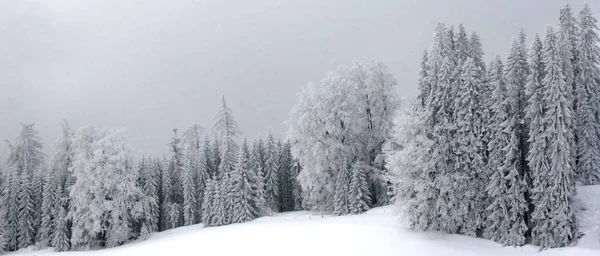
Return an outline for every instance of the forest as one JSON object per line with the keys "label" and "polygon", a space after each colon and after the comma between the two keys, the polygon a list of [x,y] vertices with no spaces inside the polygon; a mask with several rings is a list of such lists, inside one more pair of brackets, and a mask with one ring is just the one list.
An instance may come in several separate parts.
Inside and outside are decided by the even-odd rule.
{"label": "forest", "polygon": [[410,228],[419,231],[435,231],[489,239],[505,246],[535,245],[542,249],[570,246],[582,236],[574,213],[578,186],[600,185],[600,52],[597,21],[588,5],[577,13],[567,4],[559,13],[557,24],[547,28],[543,35],[528,36],[523,30],[517,32],[507,57],[495,56],[484,58],[483,43],[476,32],[469,33],[461,23],[456,27],[438,22],[429,47],[423,52],[418,82],[419,96],[412,100],[401,100],[396,87],[398,83],[387,66],[376,59],[359,61],[326,73],[321,81],[308,83],[302,90],[285,123],[288,130],[285,137],[277,138],[270,132],[251,141],[244,137],[224,96],[212,124],[192,124],[181,132],[176,127],[162,157],[139,154],[127,142],[124,129],[108,129],[91,126],[73,129],[66,120],[59,123],[62,131],[49,158],[43,153],[44,145],[33,124],[22,124],[21,133],[7,143],[10,150],[0,181],[0,252],[6,252],[34,246],[40,248],[52,247],[57,251],[86,250],[119,246],[131,241],[147,239],[152,233],[201,223],[207,228],[249,221],[281,212],[304,210],[339,215],[361,214],[375,207],[393,204]]}

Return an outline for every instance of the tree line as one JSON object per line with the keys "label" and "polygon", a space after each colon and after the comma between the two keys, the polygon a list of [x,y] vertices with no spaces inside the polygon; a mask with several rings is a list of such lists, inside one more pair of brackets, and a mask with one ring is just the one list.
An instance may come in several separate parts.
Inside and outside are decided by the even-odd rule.
{"label": "tree line", "polygon": [[24,124],[18,137],[9,145],[10,151],[2,177],[2,206],[0,210],[0,250],[12,251],[31,246],[52,247],[57,251],[79,250],[117,246],[131,240],[147,238],[151,233],[201,223],[206,227],[245,222],[274,213],[301,209],[301,191],[296,179],[301,168],[291,153],[289,142],[275,138],[271,133],[250,143],[245,140],[238,142],[241,132],[223,97],[221,108],[215,118],[213,132],[206,132],[202,126],[194,123],[180,135],[175,128],[169,145],[169,155],[161,158],[142,157],[136,162],[131,148],[126,144],[124,130],[103,129],[87,126],[75,132],[66,121],[61,122],[62,133],[55,145],[54,153],[47,163],[42,151],[43,144],[32,124]]}

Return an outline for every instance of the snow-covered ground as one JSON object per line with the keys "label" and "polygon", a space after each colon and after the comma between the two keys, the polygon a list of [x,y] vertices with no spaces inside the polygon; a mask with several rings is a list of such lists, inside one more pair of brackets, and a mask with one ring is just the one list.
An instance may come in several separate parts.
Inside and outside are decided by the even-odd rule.
{"label": "snow-covered ground", "polygon": [[518,248],[504,247],[491,241],[463,236],[437,233],[425,233],[412,231],[402,227],[391,206],[376,208],[363,215],[336,217],[307,212],[296,212],[279,214],[275,216],[261,218],[251,222],[220,227],[204,228],[200,225],[189,226],[154,234],[147,240],[130,243],[120,247],[94,251],[57,253],[48,249],[36,251],[32,249],[21,250],[8,255],[77,255],[89,256],[114,255],[118,256],[185,255],[259,255],[263,256],[274,255],[328,255],[360,256],[371,255],[443,255],[447,256],[498,255],[524,256],[529,255],[555,255],[600,256],[600,244],[598,233],[588,224],[600,215],[600,186],[580,188],[578,192],[581,199],[579,203],[585,210],[578,213],[582,231],[586,234],[575,247],[548,250],[540,252],[533,246],[526,246]]}

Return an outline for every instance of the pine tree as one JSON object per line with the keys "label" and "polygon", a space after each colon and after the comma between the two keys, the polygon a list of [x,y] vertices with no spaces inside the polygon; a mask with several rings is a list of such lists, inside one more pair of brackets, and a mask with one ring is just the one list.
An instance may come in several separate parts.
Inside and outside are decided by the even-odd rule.
{"label": "pine tree", "polygon": [[345,160],[341,168],[338,172],[336,179],[335,187],[334,208],[334,214],[339,216],[346,215],[350,213],[349,203],[350,191],[350,172],[347,164]]}
{"label": "pine tree", "polygon": [[150,161],[150,159],[144,167],[145,171],[143,176],[140,177],[143,181],[141,188],[144,194],[145,200],[144,213],[144,226],[147,232],[151,233],[159,231],[160,207],[159,189],[160,167],[157,161]]}
{"label": "pine tree", "polygon": [[183,225],[191,225],[196,222],[195,217],[196,219],[197,201],[194,174],[195,173],[193,159],[191,156],[188,156],[185,164],[183,170],[182,178],[183,194],[184,199],[182,209],[183,207]]}
{"label": "pine tree", "polygon": [[517,142],[515,149],[520,162],[517,166],[519,175],[520,175],[525,177],[527,164],[526,159],[527,127],[525,123],[524,114],[527,103],[525,89],[529,72],[529,67],[527,61],[527,52],[525,42],[525,36],[522,29],[518,37],[514,39],[507,59],[505,71],[505,76],[507,92],[507,96],[510,102],[508,112],[509,118],[516,117],[515,121],[517,126],[516,130]]}
{"label": "pine tree", "polygon": [[[590,8],[586,5],[579,15],[580,25],[580,30],[579,39],[576,46],[577,57],[575,63],[575,68],[577,72],[575,79],[576,91],[576,111],[575,115],[576,119],[577,153],[577,178],[582,184],[587,185],[600,184],[600,121],[599,117],[600,101],[600,68],[597,66],[600,61],[600,47],[598,47],[597,20],[592,14]],[[570,8],[566,8],[565,13],[569,13]],[[567,21],[571,18],[565,18]]]}
{"label": "pine tree", "polygon": [[169,206],[167,214],[169,217],[170,228],[175,228],[181,226],[183,223],[183,210],[182,210],[184,201],[183,190],[183,151],[181,147],[181,140],[177,133],[177,129],[173,129],[174,134],[170,143],[169,142],[169,147],[172,154],[169,162],[170,180],[170,185],[171,189],[170,193],[170,197],[167,204]]}
{"label": "pine tree", "polygon": [[[510,79],[500,80],[502,64],[498,58],[491,67],[493,72],[492,81],[496,87],[493,96],[494,106],[494,121],[492,125],[495,129],[490,147],[491,157],[490,162],[491,174],[487,190],[491,203],[487,209],[489,213],[485,230],[485,236],[499,243],[510,246],[519,246],[525,244],[525,235],[527,228],[525,221],[525,216],[528,210],[528,205],[525,199],[525,194],[527,190],[527,186],[521,165],[521,157],[519,134],[519,119],[518,108],[519,94],[514,92],[518,90],[514,77],[512,85],[504,82]],[[518,51],[517,40],[513,44],[513,51]],[[507,71],[507,78],[516,71]],[[518,52],[512,52],[512,57],[517,56]]]}
{"label": "pine tree", "polygon": [[431,90],[431,88],[428,79],[427,68],[428,58],[428,54],[427,50],[424,50],[422,55],[419,76],[418,84],[419,86],[419,92],[420,92],[417,99],[423,108],[424,107],[428,101],[429,94]]}
{"label": "pine tree", "polygon": [[8,203],[6,214],[6,230],[5,236],[7,240],[7,246],[8,250],[14,250],[27,247],[35,242],[36,234],[39,227],[41,214],[41,193],[41,189],[35,186],[41,186],[40,182],[40,177],[46,169],[44,163],[44,155],[42,152],[42,144],[37,131],[33,128],[33,124],[22,124],[23,127],[19,136],[17,137],[14,145],[9,144],[10,152],[6,164],[6,172],[2,174],[9,181],[3,183],[6,184],[4,201]]}
{"label": "pine tree", "polygon": [[532,193],[532,201],[535,206],[532,216],[532,226],[531,235],[533,244],[545,248],[550,248],[566,246],[575,236],[575,228],[573,224],[574,217],[571,205],[575,191],[574,176],[574,169],[571,165],[571,157],[570,144],[568,135],[569,119],[572,109],[568,101],[568,92],[561,66],[561,56],[558,48],[556,35],[553,29],[549,26],[544,44],[544,50],[543,54],[546,74],[543,81],[543,95],[542,106],[544,110],[542,135],[547,141],[543,155],[535,156],[545,160],[536,160],[542,164],[541,168],[533,170],[534,174]]}
{"label": "pine tree", "polygon": [[432,101],[426,111],[429,113],[427,129],[431,130],[431,137],[433,144],[431,151],[430,165],[426,170],[434,180],[423,183],[422,193],[431,199],[420,207],[421,213],[423,218],[428,218],[432,221],[425,226],[420,225],[415,229],[424,230],[431,230],[446,231],[454,234],[459,228],[458,223],[449,220],[458,215],[453,213],[456,209],[449,203],[453,199],[448,190],[452,185],[450,179],[439,179],[439,177],[451,175],[454,171],[451,147],[452,143],[452,135],[455,128],[453,121],[453,103],[452,80],[454,68],[449,58],[445,58],[438,74],[439,78],[437,88],[432,96]]}
{"label": "pine tree", "polygon": [[[531,170],[531,182],[530,187],[531,200],[535,203],[535,186],[537,186],[538,176],[548,171],[548,158],[544,155],[547,147],[546,139],[543,134],[545,123],[544,125],[543,87],[543,82],[545,75],[545,66],[543,58],[543,45],[539,35],[536,35],[531,49],[530,58],[530,73],[528,80],[526,92],[529,98],[529,103],[526,109],[526,117],[528,121],[529,127],[528,154],[527,158],[529,170]],[[530,227],[536,222],[530,221]]]}
{"label": "pine tree", "polygon": [[44,180],[43,195],[41,207],[42,215],[41,225],[39,231],[39,244],[44,247],[53,245],[51,243],[54,236],[54,232],[56,229],[56,220],[58,212],[56,212],[56,205],[59,204],[58,191],[57,192],[58,187],[54,177],[56,174],[52,172],[47,172],[46,177]]}
{"label": "pine tree", "polygon": [[279,162],[276,143],[273,136],[270,132],[267,138],[265,170],[265,190],[265,198],[267,205],[272,212],[277,212],[279,208],[278,203],[279,192],[278,187],[279,182],[278,179],[278,174],[277,172],[279,168],[278,164]]}
{"label": "pine tree", "polygon": [[34,187],[33,180],[31,176],[23,173],[20,180],[19,202],[19,217],[18,221],[20,230],[19,228],[17,235],[19,239],[19,248],[25,248],[30,245],[34,244],[35,238],[35,213],[36,207],[34,193]]}
{"label": "pine tree", "polygon": [[225,200],[226,200],[225,196],[227,187],[226,188],[225,184],[222,180],[220,181],[215,181],[214,183],[215,187],[213,191],[213,198],[211,208],[211,219],[210,226],[220,226],[226,224]]}
{"label": "pine tree", "polygon": [[279,150],[279,170],[278,172],[279,176],[278,178],[279,182],[280,202],[279,200],[280,208],[280,212],[292,211],[294,207],[292,187],[292,181],[290,178],[290,172],[292,163],[291,148],[290,143],[284,142],[281,146]]}
{"label": "pine tree", "polygon": [[208,179],[206,183],[206,187],[203,200],[204,202],[202,210],[202,222],[206,228],[207,227],[212,226],[212,217],[213,211],[212,207],[214,202],[215,186],[215,182],[216,181]]}
{"label": "pine tree", "polygon": [[352,165],[349,189],[348,200],[348,205],[349,213],[354,214],[358,214],[366,212],[369,208],[368,203],[370,200],[370,194],[368,186],[367,175],[368,170],[370,167],[363,162],[357,162]]}
{"label": "pine tree", "polygon": [[264,215],[268,214],[265,196],[264,185],[263,165],[264,149],[262,144],[262,140],[260,138],[254,141],[250,160],[251,166],[253,172],[256,176],[257,180],[257,206],[259,210],[260,215]]}
{"label": "pine tree", "polygon": [[207,182],[210,178],[210,174],[206,155],[206,151],[200,149],[199,153],[195,176],[196,194],[197,201],[196,206],[197,204],[196,217],[196,223],[201,222],[202,215],[202,211],[204,202],[203,200]]}
{"label": "pine tree", "polygon": [[170,200],[172,191],[171,173],[168,167],[168,160],[165,158],[157,162],[161,170],[161,188],[160,195],[161,193],[160,202],[161,200],[160,206],[161,214],[160,220],[161,224],[160,229],[162,231],[172,228],[169,224],[168,217]]}
{"label": "pine tree", "polygon": [[454,102],[454,116],[455,129],[453,141],[454,148],[453,171],[446,173],[450,187],[443,187],[450,198],[449,204],[454,206],[450,216],[451,222],[456,222],[460,228],[459,233],[475,236],[478,229],[482,226],[483,220],[484,198],[480,192],[484,190],[488,178],[480,172],[484,167],[483,145],[481,141],[483,122],[480,114],[480,92],[481,82],[477,77],[477,68],[473,60],[469,57],[465,61],[461,70],[460,85],[457,96]]}
{"label": "pine tree", "polygon": [[261,210],[258,206],[258,175],[253,170],[251,165],[249,149],[246,140],[242,145],[242,149],[240,150],[236,168],[232,176],[232,190],[234,202],[233,201],[232,223],[240,223],[250,221],[258,217]]}
{"label": "pine tree", "polygon": [[292,161],[292,165],[290,171],[290,182],[292,185],[292,192],[294,204],[293,210],[297,211],[303,209],[302,204],[302,190],[300,185],[298,181],[298,176],[301,170],[300,162],[296,159],[294,158]]}
{"label": "pine tree", "polygon": [[67,199],[63,197],[58,204],[58,214],[56,218],[56,231],[54,232],[53,243],[55,250],[59,252],[66,251],[70,250],[70,230],[68,224],[68,217],[66,208],[64,206],[66,203]]}

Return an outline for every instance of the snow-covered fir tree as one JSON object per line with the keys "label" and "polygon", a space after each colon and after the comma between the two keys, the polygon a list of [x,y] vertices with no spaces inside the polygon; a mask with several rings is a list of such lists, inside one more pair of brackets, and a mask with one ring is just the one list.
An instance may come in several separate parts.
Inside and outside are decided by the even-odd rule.
{"label": "snow-covered fir tree", "polygon": [[186,157],[182,175],[183,203],[182,207],[183,211],[183,225],[191,225],[196,223],[197,198],[196,189],[195,178],[194,176],[195,172],[195,168],[194,157],[191,155],[187,155]]}
{"label": "snow-covered fir tree", "polygon": [[569,117],[572,113],[572,108],[569,103],[567,87],[561,66],[561,55],[558,46],[557,37],[553,29],[549,26],[544,44],[543,54],[545,66],[545,76],[543,82],[543,88],[542,109],[544,110],[542,130],[540,134],[547,140],[542,154],[533,157],[535,162],[540,162],[540,168],[533,170],[532,201],[535,207],[531,216],[532,226],[531,233],[532,243],[543,248],[550,248],[566,246],[575,236],[574,218],[573,211],[571,206],[575,190],[574,180],[575,176],[572,164],[569,137]]}
{"label": "snow-covered fir tree", "polygon": [[231,223],[240,223],[250,221],[260,216],[262,209],[259,208],[259,179],[258,174],[253,170],[250,158],[250,151],[247,143],[244,139],[238,158],[236,167],[232,175],[233,210]]}
{"label": "snow-covered fir tree", "polygon": [[[520,151],[518,102],[519,96],[515,91],[519,90],[514,80],[510,86],[502,76],[503,64],[497,57],[490,67],[491,74],[490,81],[495,88],[493,94],[493,122],[490,127],[493,128],[492,139],[489,145],[490,158],[489,167],[491,172],[486,190],[491,204],[487,207],[488,215],[486,220],[487,224],[484,233],[485,237],[508,246],[518,246],[525,243],[525,234],[528,228],[525,222],[528,205],[525,198],[527,186],[521,165]],[[517,50],[518,41],[514,40],[513,49]]]}
{"label": "snow-covered fir tree", "polygon": [[66,251],[70,250],[70,229],[68,223],[68,214],[67,210],[65,206],[67,202],[68,198],[62,198],[58,203],[59,207],[58,208],[58,212],[55,225],[56,229],[54,233],[53,242],[54,249],[59,252]]}
{"label": "snow-covered fir tree", "polygon": [[42,191],[35,186],[42,186],[36,182],[46,169],[44,161],[45,157],[42,151],[43,145],[38,135],[38,131],[33,128],[33,124],[22,124],[22,128],[20,134],[16,139],[13,145],[9,144],[10,151],[6,164],[6,169],[2,176],[4,193],[3,200],[6,204],[6,210],[4,211],[6,222],[4,236],[7,242],[6,248],[9,250],[16,250],[34,244],[39,225],[39,221],[36,217],[41,215],[41,200],[38,200],[37,190]]}
{"label": "snow-covered fir tree", "polygon": [[160,168],[156,160],[147,159],[142,166],[143,170],[140,172],[141,188],[144,194],[144,222],[143,224],[147,232],[151,233],[159,231],[160,207],[159,189],[160,173]]}
{"label": "snow-covered fir tree", "polygon": [[202,223],[207,227],[212,225],[212,206],[214,201],[215,187],[215,180],[209,179],[206,183],[205,193],[204,194],[203,200],[205,203],[201,206],[203,206],[202,211]]}
{"label": "snow-covered fir tree", "polygon": [[300,164],[298,160],[294,158],[292,161],[292,165],[290,169],[290,181],[292,185],[292,194],[294,203],[294,207],[293,210],[297,211],[303,209],[302,204],[302,192],[301,187],[298,181],[298,176],[301,170],[301,168]]}
{"label": "snow-covered fir tree", "polygon": [[369,184],[367,178],[368,173],[370,168],[372,168],[362,161],[358,161],[353,164],[351,168],[351,173],[349,186],[348,201],[348,207],[349,213],[354,214],[358,214],[366,212],[370,208],[368,204],[371,200],[370,197]]}
{"label": "snow-covered fir tree", "polygon": [[[584,185],[600,184],[600,136],[599,138],[600,126],[599,112],[600,104],[600,69],[597,64],[600,63],[600,48],[598,45],[599,40],[597,32],[597,19],[592,15],[590,7],[586,5],[579,15],[579,34],[575,52],[577,53],[575,64],[575,68],[577,71],[575,78],[576,111],[575,116],[576,123],[577,149],[577,167],[576,165],[577,179]],[[568,9],[563,13],[569,13]]]}
{"label": "snow-covered fir tree", "polygon": [[38,234],[38,244],[44,247],[52,245],[52,240],[54,236],[54,232],[56,229],[56,219],[58,214],[57,210],[59,210],[56,206],[59,202],[58,184],[55,180],[56,176],[56,173],[49,171],[47,171],[44,180],[42,201],[41,205],[42,217],[40,227]]}
{"label": "snow-covered fir tree", "polygon": [[257,178],[257,207],[261,210],[260,215],[265,215],[269,213],[267,209],[266,201],[265,197],[263,168],[264,164],[263,160],[264,158],[264,150],[263,146],[262,139],[258,138],[253,142],[251,155],[250,156],[250,163],[252,170],[255,174]]}
{"label": "snow-covered fir tree", "polygon": [[265,173],[264,185],[264,189],[266,205],[271,211],[275,212],[279,212],[279,182],[278,178],[279,162],[279,156],[276,142],[274,136],[269,132],[266,142],[266,159],[264,171]]}
{"label": "snow-covered fir tree", "polygon": [[333,214],[337,215],[346,215],[350,213],[349,201],[350,193],[350,178],[351,176],[347,160],[343,161],[345,163],[338,172],[335,183],[334,208]]}
{"label": "snow-covered fir tree", "polygon": [[461,233],[474,236],[483,224],[484,194],[480,192],[485,190],[488,177],[482,172],[484,165],[483,145],[481,140],[483,123],[480,113],[480,92],[481,82],[477,77],[477,68],[472,58],[467,57],[461,70],[460,83],[453,107],[454,126],[453,149],[454,158],[452,162],[454,163],[453,170],[441,176],[448,184],[440,189],[449,194],[450,201],[446,202],[454,206],[448,222],[457,224]]}
{"label": "snow-covered fir tree", "polygon": [[278,176],[279,184],[279,212],[293,211],[294,207],[293,193],[292,189],[293,189],[291,174],[292,163],[291,146],[289,142],[286,141],[281,144],[279,151],[279,172],[278,170],[279,178]]}
{"label": "snow-covered fir tree", "polygon": [[175,228],[183,225],[183,205],[184,201],[183,188],[183,166],[184,162],[183,155],[183,149],[181,144],[181,140],[178,135],[177,129],[173,129],[173,136],[169,144],[169,147],[171,154],[168,165],[168,169],[170,177],[170,187],[169,198],[164,202],[167,209],[168,228]]}

